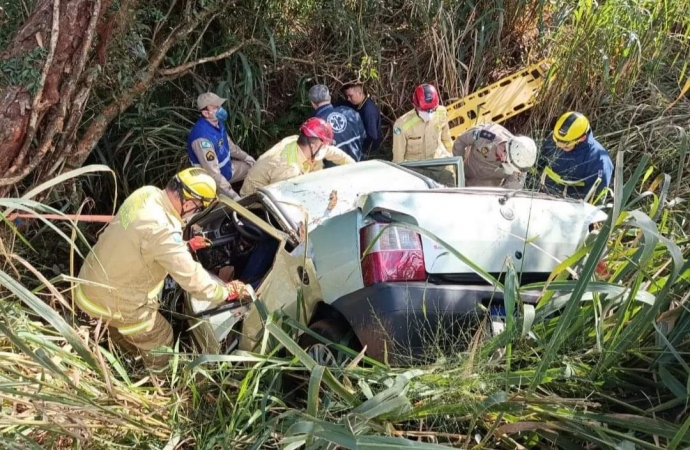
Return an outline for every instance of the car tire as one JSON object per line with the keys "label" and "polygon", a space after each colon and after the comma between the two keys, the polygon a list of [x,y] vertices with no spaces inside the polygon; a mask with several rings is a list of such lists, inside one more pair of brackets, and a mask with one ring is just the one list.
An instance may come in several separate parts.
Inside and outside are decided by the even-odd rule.
{"label": "car tire", "polygon": [[[334,343],[341,343],[356,350],[359,343],[353,332],[347,343],[343,342],[351,332],[351,328],[347,322],[333,317],[319,319],[310,325],[308,329]],[[285,371],[281,377],[282,381],[281,386],[284,401],[288,404],[301,407],[306,407],[307,389],[309,374],[302,372]],[[331,345],[327,345],[307,333],[303,333],[297,340],[298,345],[308,353],[317,363],[334,368],[337,364],[337,350]]]}
{"label": "car tire", "polygon": [[[351,327],[346,322],[326,319],[322,319],[315,322],[309,326],[310,330],[315,333],[334,343],[342,344],[352,348],[353,341],[357,339],[350,338],[348,342],[344,344],[343,340],[347,338],[351,331]],[[332,345],[323,343],[313,336],[305,332],[298,340],[298,344],[319,364],[329,366],[333,366],[337,364],[337,360],[335,350]]]}

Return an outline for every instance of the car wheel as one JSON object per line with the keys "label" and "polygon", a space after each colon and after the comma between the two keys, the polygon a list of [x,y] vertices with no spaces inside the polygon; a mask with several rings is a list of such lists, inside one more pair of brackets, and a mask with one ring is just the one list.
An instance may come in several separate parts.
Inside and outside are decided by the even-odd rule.
{"label": "car wheel", "polygon": [[[330,345],[325,344],[309,334],[305,332],[300,338],[298,343],[318,364],[326,366],[333,366],[337,365],[337,359],[335,351]],[[322,319],[309,326],[309,329],[315,333],[334,343],[341,343],[349,346],[350,342],[345,343],[341,342],[347,337],[351,330],[349,324],[339,321]]]}
{"label": "car wheel", "polygon": [[[318,320],[309,326],[310,330],[330,341],[336,343],[342,343],[356,350],[359,341],[354,337],[349,339],[347,343],[342,342],[351,334],[351,328],[347,322],[333,317]],[[303,372],[285,371],[282,376],[283,399],[289,404],[299,405],[303,408],[306,404],[308,379],[310,375]],[[307,333],[303,333],[297,341],[299,346],[307,352],[318,364],[328,367],[338,367],[338,351],[330,345],[325,344]]]}
{"label": "car wheel", "polygon": [[307,354],[319,365],[328,366],[332,367],[337,365],[337,360],[336,358],[326,344],[321,343],[317,343],[312,345],[306,349]]}

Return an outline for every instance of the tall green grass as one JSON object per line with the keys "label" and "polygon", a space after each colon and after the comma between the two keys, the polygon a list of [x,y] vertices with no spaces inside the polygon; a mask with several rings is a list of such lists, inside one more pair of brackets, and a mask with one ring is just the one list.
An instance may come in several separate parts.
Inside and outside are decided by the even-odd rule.
{"label": "tall green grass", "polygon": [[[669,226],[673,216],[644,160],[625,180],[620,159],[610,205],[605,208],[609,218],[594,239],[553,272],[551,282],[520,286],[517,270],[509,265],[503,285],[507,309],[518,313],[502,333],[434,364],[410,368],[392,368],[379,364],[364,364],[356,352],[341,348],[349,357],[337,367],[317,366],[292,337],[305,327],[278,312],[267,314],[264,340],[257,353],[236,352],[231,355],[195,355],[176,348],[172,372],[162,380],[131,372],[129,362],[109,347],[98,325],[90,327],[72,312],[68,294],[70,276],[47,280],[30,269],[23,285],[13,277],[10,264],[19,261],[17,249],[5,248],[5,269],[0,274],[4,295],[0,325],[0,394],[4,404],[0,419],[0,441],[8,448],[54,447],[80,444],[88,448],[110,448],[115,445],[157,448],[266,448],[327,448],[331,445],[353,448],[447,447],[502,448],[553,446],[566,449],[594,445],[605,448],[683,448],[690,445],[687,414],[690,315],[687,306],[690,283],[690,251],[685,226]],[[306,394],[302,404],[281,390],[286,372],[304,379]],[[535,311],[520,302],[521,292],[538,290],[544,294]],[[461,248],[448,250],[463,259]],[[578,275],[569,281],[566,268]],[[277,356],[280,349],[287,350],[288,357]],[[45,302],[56,299],[53,309]]]}
{"label": "tall green grass", "polygon": [[[116,185],[119,200],[144,183],[162,186],[169,175],[186,163],[185,136],[196,116],[192,105],[197,94],[209,89],[229,98],[231,136],[256,157],[309,114],[305,91],[313,80],[336,86],[354,70],[361,70],[384,113],[384,132],[397,116],[410,108],[410,91],[421,80],[438,83],[445,98],[462,96],[548,54],[559,61],[549,87],[527,121],[520,116],[509,125],[540,138],[562,111],[575,107],[590,116],[596,134],[619,162],[606,209],[609,219],[593,240],[556,269],[549,283],[521,285],[515,268],[508,267],[504,285],[508,307],[518,312],[503,334],[488,340],[479,335],[469,347],[427,366],[398,368],[363,363],[361,355],[340,347],[347,360],[337,367],[318,367],[293,339],[305,327],[277,313],[266,315],[265,345],[259,352],[196,356],[177,346],[172,372],[164,379],[152,379],[136,370],[109,345],[101,326],[86,321],[72,306],[68,291],[81,258],[88,250],[89,228],[69,222],[17,228],[3,219],[0,276],[0,446],[4,448],[325,448],[332,443],[347,448],[453,447],[458,448],[662,448],[689,448],[690,346],[690,245],[687,209],[690,103],[683,97],[669,109],[687,78],[690,27],[686,2],[629,0],[558,2],[516,0],[470,3],[462,1],[334,2],[283,0],[276,2],[238,2],[237,14],[211,26],[203,45],[216,49],[249,30],[266,43],[218,64],[204,66],[177,85],[163,84],[120,118],[92,156],[92,162],[108,164],[118,176],[115,182],[88,174],[76,183],[101,202],[99,208],[110,213]],[[53,190],[43,205],[29,200],[0,199],[3,211],[74,212],[85,206],[64,196],[68,190]],[[300,404],[281,390],[286,372],[304,379],[305,397]],[[523,291],[544,293],[535,310],[519,300]],[[448,249],[461,258],[461,249]]]}

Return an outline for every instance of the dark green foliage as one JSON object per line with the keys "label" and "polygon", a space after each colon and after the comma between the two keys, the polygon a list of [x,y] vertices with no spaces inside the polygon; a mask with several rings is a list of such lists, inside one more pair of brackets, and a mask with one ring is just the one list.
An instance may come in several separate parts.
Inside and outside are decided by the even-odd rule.
{"label": "dark green foliage", "polygon": [[29,16],[32,10],[36,0],[0,0],[0,55],[9,44],[13,35],[21,25]]}
{"label": "dark green foliage", "polygon": [[40,48],[36,48],[27,54],[0,61],[0,87],[8,86],[24,86],[30,93],[35,94],[40,84],[42,65],[47,54],[46,50]]}

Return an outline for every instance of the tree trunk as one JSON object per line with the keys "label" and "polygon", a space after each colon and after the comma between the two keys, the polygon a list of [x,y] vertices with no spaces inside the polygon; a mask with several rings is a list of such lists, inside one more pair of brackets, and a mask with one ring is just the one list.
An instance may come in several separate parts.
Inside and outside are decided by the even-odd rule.
{"label": "tree trunk", "polygon": [[[34,69],[35,79],[12,80],[7,86],[0,85],[0,196],[6,196],[10,188],[30,176],[34,184],[50,178],[65,168],[81,167],[113,120],[156,83],[181,77],[198,65],[226,58],[243,46],[255,40],[246,41],[218,55],[203,58],[175,67],[161,67],[170,48],[186,39],[198,28],[232,6],[233,2],[219,1],[205,8],[197,5],[197,0],[171,0],[168,13],[155,29],[169,29],[167,34],[154,35],[144,68],[136,68],[137,80],[130,88],[121,90],[106,104],[89,110],[94,115],[86,123],[83,118],[92,87],[96,86],[114,29],[132,26],[128,13],[139,0],[123,0],[117,11],[105,18],[105,13],[112,0],[39,0],[33,13],[19,30],[6,50],[0,54],[0,64],[19,63],[22,68]],[[171,14],[178,5],[180,14]]]}
{"label": "tree trunk", "polygon": [[[35,71],[34,79],[29,81],[35,86],[32,93],[27,85],[16,84],[10,79],[10,86],[0,87],[0,175],[0,185],[7,186],[22,180],[37,167],[45,156],[55,149],[55,140],[64,130],[65,119],[71,114],[79,121],[83,108],[73,108],[74,93],[82,76],[93,40],[95,28],[101,13],[101,0],[39,0],[34,12],[17,33],[9,46],[0,56],[0,64],[19,61],[20,67]],[[44,57],[33,61],[36,56]]]}

